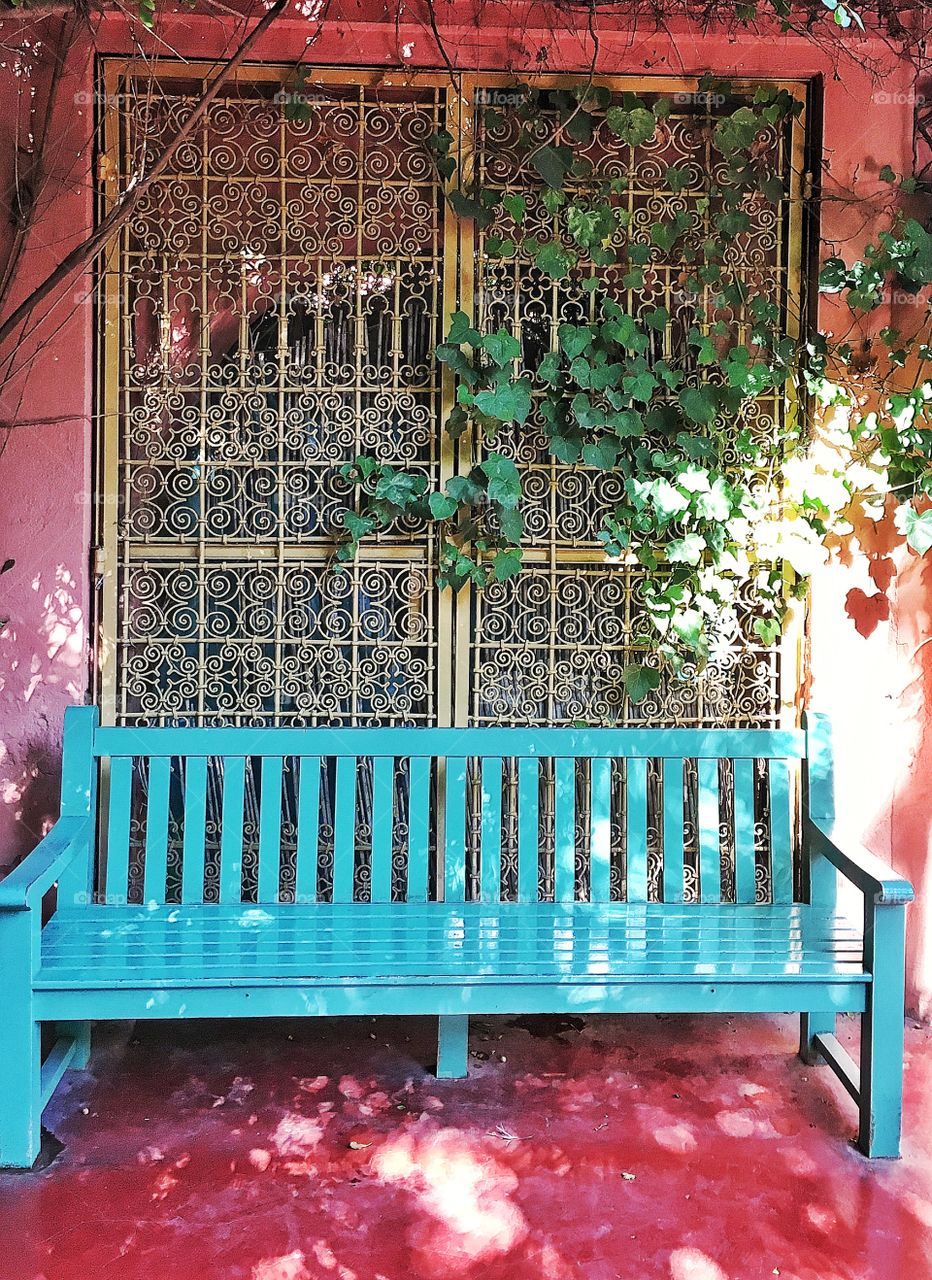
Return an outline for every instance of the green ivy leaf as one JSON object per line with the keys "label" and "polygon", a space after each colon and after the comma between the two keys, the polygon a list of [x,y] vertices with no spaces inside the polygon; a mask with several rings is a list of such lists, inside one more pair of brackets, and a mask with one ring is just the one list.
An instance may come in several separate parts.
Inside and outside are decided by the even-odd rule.
{"label": "green ivy leaf", "polygon": [[671,192],[675,195],[680,193],[688,187],[690,182],[690,176],[688,170],[674,166],[667,168],[666,177],[666,182]]}
{"label": "green ivy leaf", "polygon": [[633,663],[626,666],[623,671],[622,678],[628,696],[635,705],[639,703],[661,685],[661,674],[655,669],[646,665]]}
{"label": "green ivy leaf", "polygon": [[524,520],[520,510],[501,508],[498,515],[499,525],[503,536],[511,542],[516,544],[520,542],[524,531]]}
{"label": "green ivy leaf", "polygon": [[727,481],[722,476],[718,476],[707,491],[700,493],[696,500],[695,506],[698,515],[711,523],[720,523],[726,521],[732,515],[732,491]]}
{"label": "green ivy leaf", "polygon": [[778,203],[786,198],[786,192],[784,184],[781,178],[777,175],[769,175],[760,182],[759,188],[766,199],[772,203]]}
{"label": "green ivy leaf", "polygon": [[566,197],[562,189],[546,187],[541,194],[541,200],[545,209],[551,216],[556,214],[566,201]]}
{"label": "green ivy leaf", "polygon": [[537,267],[552,280],[559,280],[565,278],[576,261],[576,254],[564,247],[559,241],[554,240],[544,244],[538,248],[535,259]]}
{"label": "green ivy leaf", "polygon": [[502,239],[496,236],[487,236],[484,241],[484,249],[488,256],[494,258],[509,257],[515,254],[516,248],[515,241],[511,238]]}
{"label": "green ivy leaf", "polygon": [[563,189],[566,176],[573,162],[573,154],[570,148],[563,146],[544,146],[535,151],[531,158],[531,162],[544,181],[551,189]]}
{"label": "green ivy leaf", "polygon": [[526,199],[522,194],[509,193],[502,196],[502,204],[504,208],[512,218],[516,225],[522,225],[526,212]]}
{"label": "green ivy leaf", "polygon": [[753,630],[766,646],[772,646],[778,641],[782,631],[782,624],[777,618],[757,617],[753,623]]}
{"label": "green ivy leaf", "polygon": [[472,326],[469,316],[464,311],[457,311],[452,314],[450,327],[446,337],[446,342],[455,345],[461,345],[466,344],[474,346],[478,345],[481,335]]}
{"label": "green ivy leaf", "polygon": [[487,495],[490,501],[497,503],[504,508],[512,509],[517,507],[521,494],[521,485],[520,476],[514,461],[502,454],[493,453],[480,464],[480,471],[485,475],[487,482]]}
{"label": "green ivy leaf", "polygon": [[[439,344],[435,350],[435,356],[440,362],[448,365],[469,387],[473,387],[478,383],[480,375],[460,347],[448,344]],[[479,341],[479,335],[475,334],[476,340]]]}
{"label": "green ivy leaf", "polygon": [[705,385],[698,387],[685,387],[679,393],[679,402],[687,418],[699,425],[708,425],[715,420],[718,410],[716,395],[711,387]]}
{"label": "green ivy leaf", "polygon": [[634,399],[648,404],[658,384],[657,379],[648,371],[646,370],[635,374],[624,377],[623,382],[624,390]]}
{"label": "green ivy leaf", "polygon": [[543,381],[551,385],[558,384],[561,374],[561,361],[559,352],[552,351],[545,354],[537,370],[537,376]]}
{"label": "green ivy leaf", "polygon": [[521,347],[519,341],[504,329],[499,329],[496,333],[484,335],[480,340],[480,346],[497,366],[502,367],[508,366],[521,355]]}
{"label": "green ivy leaf", "polygon": [[557,334],[558,342],[561,349],[570,361],[591,349],[593,337],[593,331],[589,325],[582,325],[578,326],[568,323],[559,324]]}
{"label": "green ivy leaf", "polygon": [[358,541],[372,532],[375,526],[375,522],[372,517],[359,515],[352,511],[344,511],[341,515],[341,521],[354,542],[358,543]]}
{"label": "green ivy leaf", "polygon": [[654,136],[657,121],[652,112],[643,106],[636,106],[630,109],[615,105],[606,112],[606,122],[610,130],[630,145],[637,146],[644,144]]}
{"label": "green ivy leaf", "polygon": [[446,492],[456,505],[473,505],[482,494],[483,490],[474,480],[466,476],[454,476],[449,479],[446,486]]}
{"label": "green ivy leaf", "polygon": [[480,412],[505,423],[514,422],[520,425],[526,420],[531,408],[530,384],[526,378],[513,381],[505,381],[488,390],[484,390],[476,394],[474,400],[475,406]]}
{"label": "green ivy leaf", "polygon": [[510,548],[499,550],[494,556],[492,562],[492,569],[494,580],[502,582],[514,576],[520,572],[522,561],[522,552],[520,548]]}
{"label": "green ivy leaf", "polygon": [[911,504],[904,504],[898,508],[895,514],[895,526],[905,536],[908,546],[920,556],[924,556],[932,547],[932,509],[919,513]]}
{"label": "green ivy leaf", "polygon": [[481,201],[471,198],[458,189],[448,192],[448,199],[455,213],[460,217],[475,221],[479,227],[488,227],[493,220],[493,213]]}
{"label": "green ivy leaf", "polygon": [[454,515],[458,509],[458,504],[453,498],[441,493],[434,492],[429,496],[428,503],[431,514],[436,520],[443,520],[448,519]]}
{"label": "green ivy leaf", "polygon": [[704,637],[704,620],[702,615],[698,610],[686,608],[674,613],[671,618],[671,628],[681,643],[694,651],[702,650]]}
{"label": "green ivy leaf", "polygon": [[618,314],[612,314],[610,318],[604,321],[600,327],[600,333],[603,339],[614,342],[627,350],[642,353],[649,347],[649,340],[646,334],[641,332],[634,318],[615,307],[614,311]]}
{"label": "green ivy leaf", "polygon": [[714,144],[721,153],[729,157],[741,152],[749,150],[761,130],[761,120],[750,107],[744,106],[719,122],[714,130],[713,137]]}
{"label": "green ivy leaf", "polygon": [[617,462],[620,448],[619,440],[610,436],[602,436],[595,442],[584,445],[582,451],[582,460],[586,465],[603,470],[610,470],[614,468]]}
{"label": "green ivy leaf", "polygon": [[375,486],[374,495],[376,499],[403,510],[408,506],[411,500],[423,494],[427,487],[427,477],[421,474],[414,474],[397,471],[390,467],[385,467]]}
{"label": "green ivy leaf", "polygon": [[681,538],[670,542],[666,550],[666,558],[669,563],[682,563],[694,566],[699,564],[702,559],[706,546],[705,540],[700,534],[690,533]]}

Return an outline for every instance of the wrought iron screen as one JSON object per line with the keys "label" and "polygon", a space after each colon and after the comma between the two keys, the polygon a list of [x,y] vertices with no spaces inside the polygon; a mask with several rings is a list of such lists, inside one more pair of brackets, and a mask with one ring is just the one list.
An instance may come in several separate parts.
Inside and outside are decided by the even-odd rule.
{"label": "wrought iron screen", "polygon": [[[457,305],[516,333],[529,367],[550,347],[557,323],[586,316],[594,301],[575,274],[555,285],[521,255],[507,264],[486,257],[482,235],[452,215],[432,161],[429,136],[446,127],[491,185],[512,186],[522,178],[507,125],[488,133],[480,107],[505,78],[314,71],[307,80],[308,118],[289,120],[282,91],[288,69],[251,68],[216,102],[114,244],[102,274],[99,693],[105,721],[115,723],[449,724],[626,723],[773,726],[792,718],[797,681],[795,644],[766,647],[751,634],[751,606],[734,634],[721,635],[710,667],[693,683],[669,681],[636,708],[625,697],[620,672],[635,656],[643,569],[605,561],[594,534],[618,484],[612,475],[554,463],[534,422],[498,443],[522,468],[527,520],[526,566],[517,577],[478,594],[439,592],[434,583],[438,537],[426,526],[395,527],[364,548],[353,567],[335,574],[332,559],[340,513],[354,498],[339,469],[362,451],[441,481],[476,461],[478,442],[450,443],[441,429],[453,390],[430,354]],[[654,142],[634,148],[600,132],[588,150],[599,165],[627,177],[633,227],[678,210],[691,215],[700,238],[709,216],[702,203],[716,177],[711,134],[717,104],[692,84],[609,81],[612,89],[675,93],[673,110]],[[154,85],[124,62],[105,69],[104,204],[120,191],[184,118],[210,75],[209,67],[179,67]],[[790,196],[776,209],[757,209],[751,229],[734,242],[729,269],[778,301],[790,326],[798,313],[803,120],[768,139]],[[722,318],[678,295],[678,265],[657,252],[636,295],[605,269],[602,284],[637,314],[663,304],[673,318],[655,353],[685,363],[687,328]],[[782,401],[761,399],[748,417],[753,431],[770,432],[788,409]],[[531,201],[523,234],[553,233],[552,220]],[[663,189],[663,176],[671,163],[691,174],[679,195]],[[366,833],[368,785],[359,778],[360,836]],[[581,776],[579,821],[587,821]]]}

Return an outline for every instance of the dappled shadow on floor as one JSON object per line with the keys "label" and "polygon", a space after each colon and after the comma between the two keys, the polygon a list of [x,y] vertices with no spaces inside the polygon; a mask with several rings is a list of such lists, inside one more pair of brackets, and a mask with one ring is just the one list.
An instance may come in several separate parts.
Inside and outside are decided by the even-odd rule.
{"label": "dappled shadow on floor", "polygon": [[[640,1016],[591,1018],[473,1019],[469,1079],[439,1082],[428,1073],[435,1056],[435,1024],[426,1019],[116,1025],[97,1029],[91,1072],[70,1074],[46,1118],[63,1149],[43,1171],[0,1177],[0,1237],[4,1242],[3,1280],[319,1280],[617,1280],[899,1280],[932,1274],[932,1116],[925,1105],[932,1083],[932,1033],[910,1027],[905,1160],[869,1163],[853,1151],[854,1109],[824,1068],[807,1068],[794,1058],[795,1019]],[[839,1036],[852,1040],[857,1021],[842,1019]]]}

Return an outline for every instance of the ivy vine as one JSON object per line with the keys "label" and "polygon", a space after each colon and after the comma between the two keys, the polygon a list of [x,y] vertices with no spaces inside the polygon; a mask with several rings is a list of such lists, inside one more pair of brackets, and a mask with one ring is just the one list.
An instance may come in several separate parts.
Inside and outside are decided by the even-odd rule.
{"label": "ivy vine", "polygon": [[[632,226],[626,178],[598,173],[584,152],[600,128],[635,148],[653,140],[671,112],[670,99],[620,95],[588,82],[560,91],[519,85],[509,111],[488,107],[482,122],[489,138],[504,135],[521,162],[522,190],[481,186],[454,156],[452,136],[440,131],[430,142],[455,215],[483,229],[485,254],[494,259],[530,259],[544,278],[591,295],[587,317],[557,325],[553,346],[530,368],[518,338],[503,328],[482,333],[462,310],[454,314],[435,356],[455,377],[455,405],[444,427],[455,440],[469,431],[482,455],[471,471],[432,491],[426,477],[362,455],[343,470],[360,491],[359,510],[343,515],[347,538],[337,551],[338,565],[356,556],[360,541],[405,516],[438,523],[441,533],[440,587],[503,581],[521,570],[524,527],[520,472],[498,441],[534,427],[558,462],[615,474],[620,497],[595,533],[608,557],[635,562],[648,570],[642,590],[648,625],[630,639],[643,655],[623,671],[627,692],[635,703],[661,684],[663,666],[687,677],[707,663],[716,631],[735,622],[739,598],[753,606],[753,629],[765,644],[777,640],[789,611],[859,496],[877,504],[889,492],[900,493],[897,525],[920,555],[932,547],[932,510],[915,506],[914,497],[932,494],[932,384],[922,380],[884,395],[869,412],[851,412],[829,463],[812,461],[809,431],[792,412],[771,431],[751,430],[749,409],[760,397],[809,396],[818,406],[857,409],[864,401],[850,386],[855,347],[811,333],[793,337],[779,302],[730,268],[729,248],[762,209],[787,197],[769,142],[802,107],[796,98],[780,88],[761,87],[750,101],[736,102],[710,126],[716,169],[704,192],[689,192],[696,218],[682,211]],[[915,217],[899,216],[855,264],[833,256],[823,265],[821,288],[845,293],[852,313],[880,307],[890,281],[917,295],[932,281],[932,237]],[[664,353],[663,337],[675,319],[662,304],[632,315],[616,299],[642,289],[658,258],[677,272],[677,322],[688,326],[677,358]],[[883,330],[890,372],[932,355],[927,340]],[[529,210],[541,204],[551,221],[552,235],[525,234]],[[690,173],[672,164],[662,179],[672,196],[689,191]],[[910,195],[915,181],[884,170],[881,177]],[[731,87],[707,79],[699,90],[729,96]]]}

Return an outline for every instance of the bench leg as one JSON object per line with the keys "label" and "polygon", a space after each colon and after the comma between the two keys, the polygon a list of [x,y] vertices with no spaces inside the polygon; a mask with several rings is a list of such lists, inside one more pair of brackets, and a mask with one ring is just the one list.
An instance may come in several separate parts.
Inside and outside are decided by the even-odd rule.
{"label": "bench leg", "polygon": [[836,1026],[836,1015],[834,1011],[820,1011],[800,1014],[800,1033],[799,1056],[803,1062],[810,1066],[815,1065],[820,1061],[820,1054],[814,1044],[815,1035],[835,1034]]}
{"label": "bench leg", "polygon": [[437,1078],[461,1078],[467,1076],[468,1022],[468,1015],[440,1015],[439,1020],[438,1035]]}
{"label": "bench leg", "polygon": [[873,976],[867,991],[867,1007],[862,1019],[860,1067],[860,1086],[858,1147],[867,1157],[899,1157],[903,1080],[904,1030],[905,907],[898,905],[871,905],[865,911],[864,963]]}
{"label": "bench leg", "polygon": [[89,1061],[91,1049],[91,1023],[87,1021],[74,1021],[56,1023],[57,1034],[74,1039],[75,1045],[75,1053],[71,1063],[72,1069],[83,1069],[87,1067]]}
{"label": "bench leg", "polygon": [[3,1013],[0,1017],[0,1167],[30,1169],[39,1154],[41,1139],[41,1047],[39,1023],[32,1017],[31,964],[32,930],[31,912],[18,912],[7,915],[0,913],[0,960],[5,988]]}

